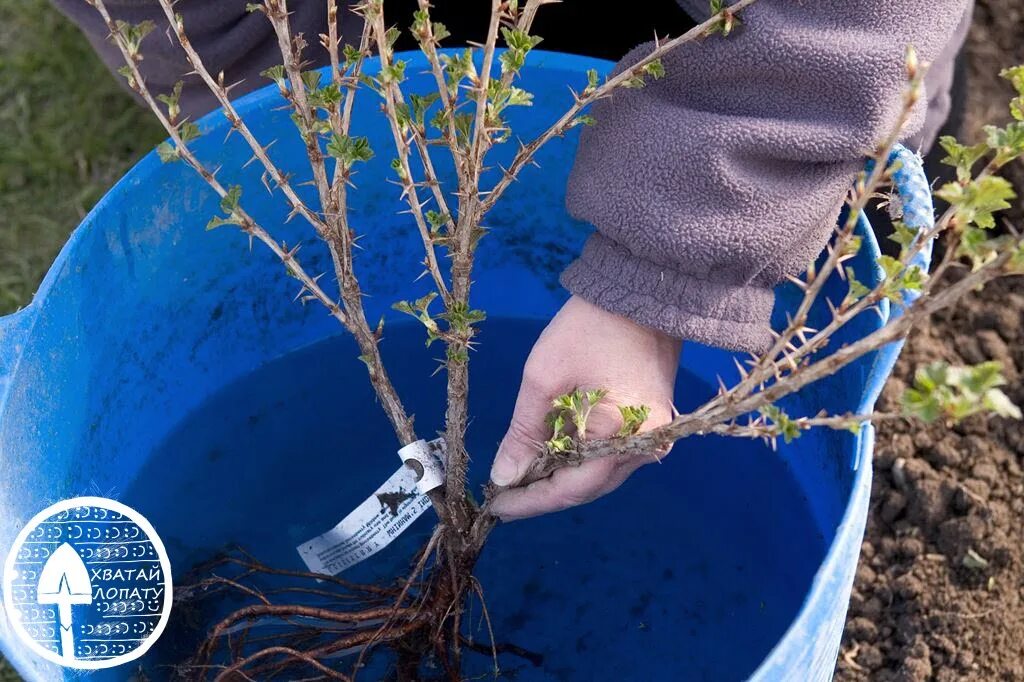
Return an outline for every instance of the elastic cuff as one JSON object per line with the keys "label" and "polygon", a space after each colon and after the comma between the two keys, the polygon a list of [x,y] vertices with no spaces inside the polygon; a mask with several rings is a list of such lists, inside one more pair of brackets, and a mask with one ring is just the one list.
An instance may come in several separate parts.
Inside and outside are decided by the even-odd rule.
{"label": "elastic cuff", "polygon": [[561,274],[560,282],[569,291],[602,308],[673,336],[731,350],[758,353],[767,350],[772,342],[770,321],[774,300],[773,289],[749,284],[732,284],[700,278],[664,267],[636,256],[610,239],[596,233],[588,241],[581,255]]}

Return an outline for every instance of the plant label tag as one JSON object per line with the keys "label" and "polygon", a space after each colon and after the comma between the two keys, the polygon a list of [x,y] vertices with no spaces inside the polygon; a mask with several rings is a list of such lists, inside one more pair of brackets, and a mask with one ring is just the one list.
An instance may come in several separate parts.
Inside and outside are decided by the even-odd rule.
{"label": "plant label tag", "polygon": [[421,440],[404,447],[398,452],[404,464],[373,493],[331,530],[298,546],[297,551],[310,571],[326,575],[336,575],[378,552],[392,542],[432,504],[426,493],[443,484],[446,453],[443,437],[429,442]]}

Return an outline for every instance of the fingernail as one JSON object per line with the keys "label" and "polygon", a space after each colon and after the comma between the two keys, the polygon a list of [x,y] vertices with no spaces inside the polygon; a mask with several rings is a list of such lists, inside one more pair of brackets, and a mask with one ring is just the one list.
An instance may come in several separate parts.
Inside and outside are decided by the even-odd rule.
{"label": "fingernail", "polygon": [[516,479],[518,472],[515,462],[508,457],[504,457],[499,453],[492,466],[490,477],[492,482],[496,485],[504,487],[509,485]]}

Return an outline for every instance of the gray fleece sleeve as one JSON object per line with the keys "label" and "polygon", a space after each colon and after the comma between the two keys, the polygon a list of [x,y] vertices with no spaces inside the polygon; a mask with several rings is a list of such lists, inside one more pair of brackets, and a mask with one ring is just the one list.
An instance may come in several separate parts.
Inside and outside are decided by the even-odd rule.
{"label": "gray fleece sleeve", "polygon": [[[850,184],[870,150],[889,132],[900,110],[906,45],[913,44],[922,60],[933,60],[955,40],[968,0],[760,0],[741,14],[742,24],[733,34],[681,46],[663,59],[667,75],[641,89],[621,90],[592,108],[597,123],[583,132],[566,194],[569,212],[597,228],[581,255],[562,275],[562,285],[591,303],[677,337],[737,350],[758,351],[769,345],[774,284],[803,270],[823,248]],[[621,70],[649,52],[651,43],[632,50],[616,68]],[[905,133],[909,135],[921,127],[927,107],[922,101]]]}
{"label": "gray fleece sleeve", "polygon": [[[214,74],[223,72],[226,82],[236,84],[231,93],[233,99],[268,83],[260,74],[264,69],[281,63],[280,50],[272,27],[262,14],[247,11],[245,0],[177,0],[174,10],[183,16],[192,43],[202,57],[209,71]],[[218,101],[198,77],[189,76],[191,69],[179,45],[168,37],[169,25],[157,0],[107,0],[105,4],[113,17],[134,24],[147,20],[155,23],[156,29],[144,40],[142,52],[146,58],[138,65],[155,94],[169,92],[180,79],[184,84],[181,100],[182,112],[194,119],[218,107]],[[51,0],[57,9],[78,25],[110,70],[115,73],[124,63],[117,47],[108,40],[108,32],[98,12],[85,0]],[[315,36],[327,31],[325,2],[309,0],[291,3],[289,20],[294,34],[305,34],[308,44],[302,55],[314,64],[322,63],[326,57]],[[338,18],[341,42],[358,43],[362,20],[352,12],[342,11]],[[118,75],[118,81],[124,85],[125,80]],[[141,102],[141,97],[130,91]]]}

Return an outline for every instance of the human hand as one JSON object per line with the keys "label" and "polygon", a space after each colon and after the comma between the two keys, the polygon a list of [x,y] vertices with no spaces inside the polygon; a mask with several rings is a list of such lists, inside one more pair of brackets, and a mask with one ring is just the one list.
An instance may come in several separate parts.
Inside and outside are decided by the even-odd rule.
{"label": "human hand", "polygon": [[[617,406],[648,405],[651,412],[641,431],[667,424],[672,418],[673,391],[681,346],[681,341],[600,308],[574,295],[546,327],[528,357],[511,424],[500,446],[491,470],[492,482],[502,487],[519,483],[541,451],[541,444],[551,436],[545,418],[552,408],[552,399],[575,389],[607,389],[607,396],[594,407],[587,422],[587,438],[606,438],[615,435],[623,423]],[[604,457],[557,470],[549,477],[521,487],[504,489],[493,498],[491,512],[506,521],[534,516],[583,504],[614,490],[641,465],[655,461],[660,453],[642,453],[630,458]]]}

